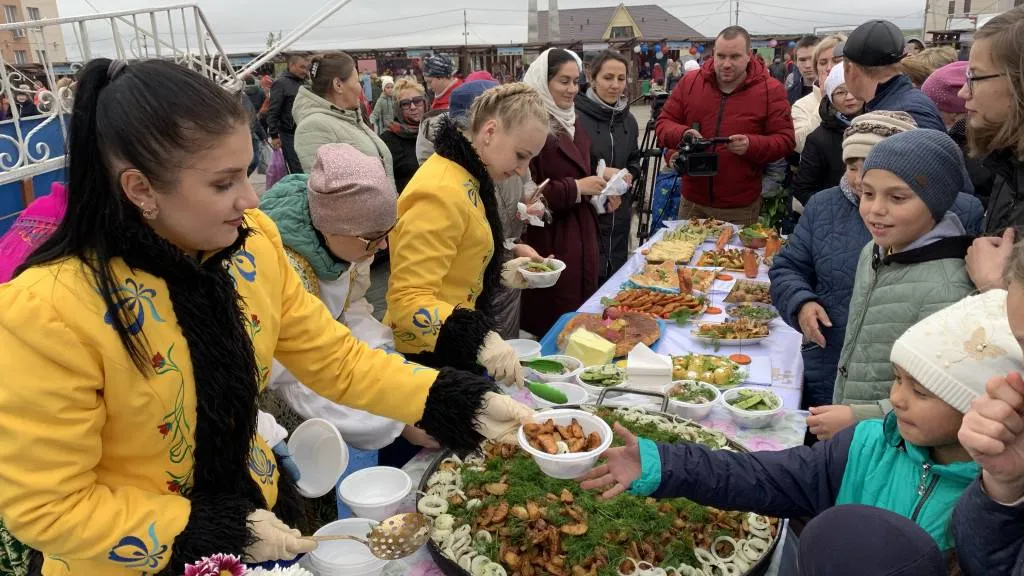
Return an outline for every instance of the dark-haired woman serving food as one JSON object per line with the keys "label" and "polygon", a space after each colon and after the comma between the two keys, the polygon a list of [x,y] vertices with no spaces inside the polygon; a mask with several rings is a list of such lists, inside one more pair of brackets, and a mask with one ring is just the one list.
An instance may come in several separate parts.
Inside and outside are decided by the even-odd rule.
{"label": "dark-haired woman serving food", "polygon": [[497,391],[491,380],[453,369],[431,370],[364,346],[309,293],[287,261],[275,224],[255,208],[259,202],[245,174],[252,152],[247,118],[238,99],[196,72],[160,59],[132,64],[101,59],[90,62],[79,72],[68,146],[68,208],[60,226],[0,291],[0,374],[7,385],[0,389],[0,515],[14,537],[42,553],[42,574],[81,576],[182,574],[184,566],[216,553],[237,554],[252,562],[288,560],[317,546],[287,525],[294,485],[256,432],[257,401],[275,357],[312,390],[333,401],[417,426],[444,445],[468,451],[485,438],[505,439],[530,411]]}

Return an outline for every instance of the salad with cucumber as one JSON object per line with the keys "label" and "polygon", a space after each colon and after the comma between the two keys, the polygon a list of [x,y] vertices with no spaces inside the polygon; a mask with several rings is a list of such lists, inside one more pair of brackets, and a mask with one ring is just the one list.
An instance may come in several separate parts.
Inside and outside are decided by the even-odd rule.
{"label": "salad with cucumber", "polygon": [[693,381],[687,381],[675,384],[669,391],[670,397],[674,400],[688,404],[706,404],[715,400],[717,395],[710,385],[704,383]]}
{"label": "salad with cucumber", "polygon": [[761,411],[769,411],[777,409],[780,405],[780,399],[773,392],[744,389],[738,391],[735,395],[727,399],[727,403],[735,409],[756,412]]}
{"label": "salad with cucumber", "polygon": [[625,381],[625,371],[621,368],[617,367],[611,364],[586,368],[579,376],[579,380],[584,384],[591,386],[603,388],[619,386]]}

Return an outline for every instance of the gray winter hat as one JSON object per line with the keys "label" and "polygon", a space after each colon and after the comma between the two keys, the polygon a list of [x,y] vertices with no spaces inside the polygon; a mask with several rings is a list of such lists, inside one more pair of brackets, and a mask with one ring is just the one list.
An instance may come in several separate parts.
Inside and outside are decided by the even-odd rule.
{"label": "gray winter hat", "polygon": [[870,171],[876,169],[889,171],[896,175],[910,187],[928,207],[935,222],[939,222],[952,207],[958,194],[965,188],[964,177],[966,171],[961,150],[946,133],[929,129],[915,129],[893,135],[883,140],[872,149],[864,164],[862,172],[865,176]]}

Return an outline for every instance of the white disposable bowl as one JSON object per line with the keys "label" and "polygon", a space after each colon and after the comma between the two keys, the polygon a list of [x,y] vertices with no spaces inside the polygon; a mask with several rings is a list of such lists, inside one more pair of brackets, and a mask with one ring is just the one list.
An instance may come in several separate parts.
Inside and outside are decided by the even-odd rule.
{"label": "white disposable bowl", "polygon": [[[743,427],[750,428],[764,428],[771,425],[775,416],[783,411],[783,403],[781,398],[773,392],[761,387],[741,387],[728,390],[722,394],[722,402],[729,413],[734,422]],[[751,390],[759,392],[766,392],[773,395],[778,402],[778,406],[774,409],[769,411],[751,411],[739,409],[729,404],[728,400],[737,396],[741,390]]]}
{"label": "white disposable bowl", "polygon": [[292,434],[287,444],[293,460],[299,469],[301,476],[296,486],[299,493],[305,498],[319,498],[332,490],[347,467],[349,458],[347,446],[335,426],[323,419],[315,418],[306,421],[299,425]]}
{"label": "white disposable bowl", "polygon": [[701,420],[707,417],[715,406],[721,401],[722,395],[720,391],[714,386],[710,384],[691,380],[679,380],[671,383],[663,387],[663,392],[668,396],[670,391],[675,385],[685,383],[695,383],[702,387],[714,391],[715,395],[713,400],[704,404],[699,404],[689,403],[674,399],[669,395],[669,410],[673,413],[690,420]]}
{"label": "white disposable bowl", "polygon": [[536,341],[527,339],[512,339],[504,341],[508,344],[515,350],[520,361],[529,360],[540,357],[542,348],[540,343]]}
{"label": "white disposable bowl", "polygon": [[[568,399],[565,405],[578,405],[586,403],[589,397],[587,389],[579,385],[567,382],[551,382],[546,384],[565,393]],[[551,408],[558,405],[541,398],[531,392],[531,396],[535,404],[539,408]]]}
{"label": "white disposable bowl", "polygon": [[[317,573],[326,575],[347,576],[375,576],[381,573],[387,562],[372,555],[368,547],[358,542],[347,540],[321,541],[317,548],[305,557]],[[350,518],[328,523],[315,532],[314,536],[341,535],[349,535],[365,539],[377,522],[363,518]]]}
{"label": "white disposable bowl", "polygon": [[550,419],[559,425],[568,426],[574,417],[583,429],[585,436],[595,431],[602,437],[602,444],[596,449],[589,452],[573,454],[552,455],[534,448],[529,444],[523,426],[518,430],[518,440],[520,447],[530,455],[538,466],[547,476],[558,479],[576,479],[590,470],[603,452],[609,448],[612,442],[612,430],[604,420],[588,412],[574,409],[552,409],[536,413],[533,420],[537,423],[542,423]]}
{"label": "white disposable bowl", "polygon": [[378,466],[360,470],[346,477],[338,486],[337,492],[340,499],[360,518],[382,521],[398,513],[405,498],[412,489],[412,480],[407,473],[397,468]]}
{"label": "white disposable bowl", "polygon": [[[578,373],[575,380],[577,384],[578,384],[584,388],[594,397],[599,396],[604,389],[616,387],[614,386],[600,387],[589,384],[583,381],[582,377],[586,369],[586,368]],[[624,386],[626,383],[626,372],[625,368],[620,368],[623,376],[623,382],[617,386]],[[602,368],[602,365],[598,365],[591,367],[586,367],[589,368]],[[613,366],[615,364],[609,364]]]}
{"label": "white disposable bowl", "polygon": [[557,282],[562,272],[566,267],[565,263],[557,259],[551,258],[545,262],[555,270],[551,272],[532,272],[522,268],[518,269],[525,279],[529,288],[548,288],[554,286]]}
{"label": "white disposable bowl", "polygon": [[527,368],[528,378],[532,375],[531,379],[549,383],[554,382],[571,382],[575,380],[577,375],[582,371],[584,367],[581,361],[573,357],[561,355],[551,355],[538,358],[544,360],[553,360],[561,362],[569,371],[560,375],[544,374]]}

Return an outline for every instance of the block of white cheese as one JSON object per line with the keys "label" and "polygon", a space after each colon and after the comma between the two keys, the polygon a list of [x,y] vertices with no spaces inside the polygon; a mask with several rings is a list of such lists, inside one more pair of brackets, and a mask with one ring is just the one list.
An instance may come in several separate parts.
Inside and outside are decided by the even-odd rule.
{"label": "block of white cheese", "polygon": [[581,328],[572,333],[568,339],[564,354],[579,360],[587,367],[608,364],[613,360],[616,345],[606,339],[585,329]]}

